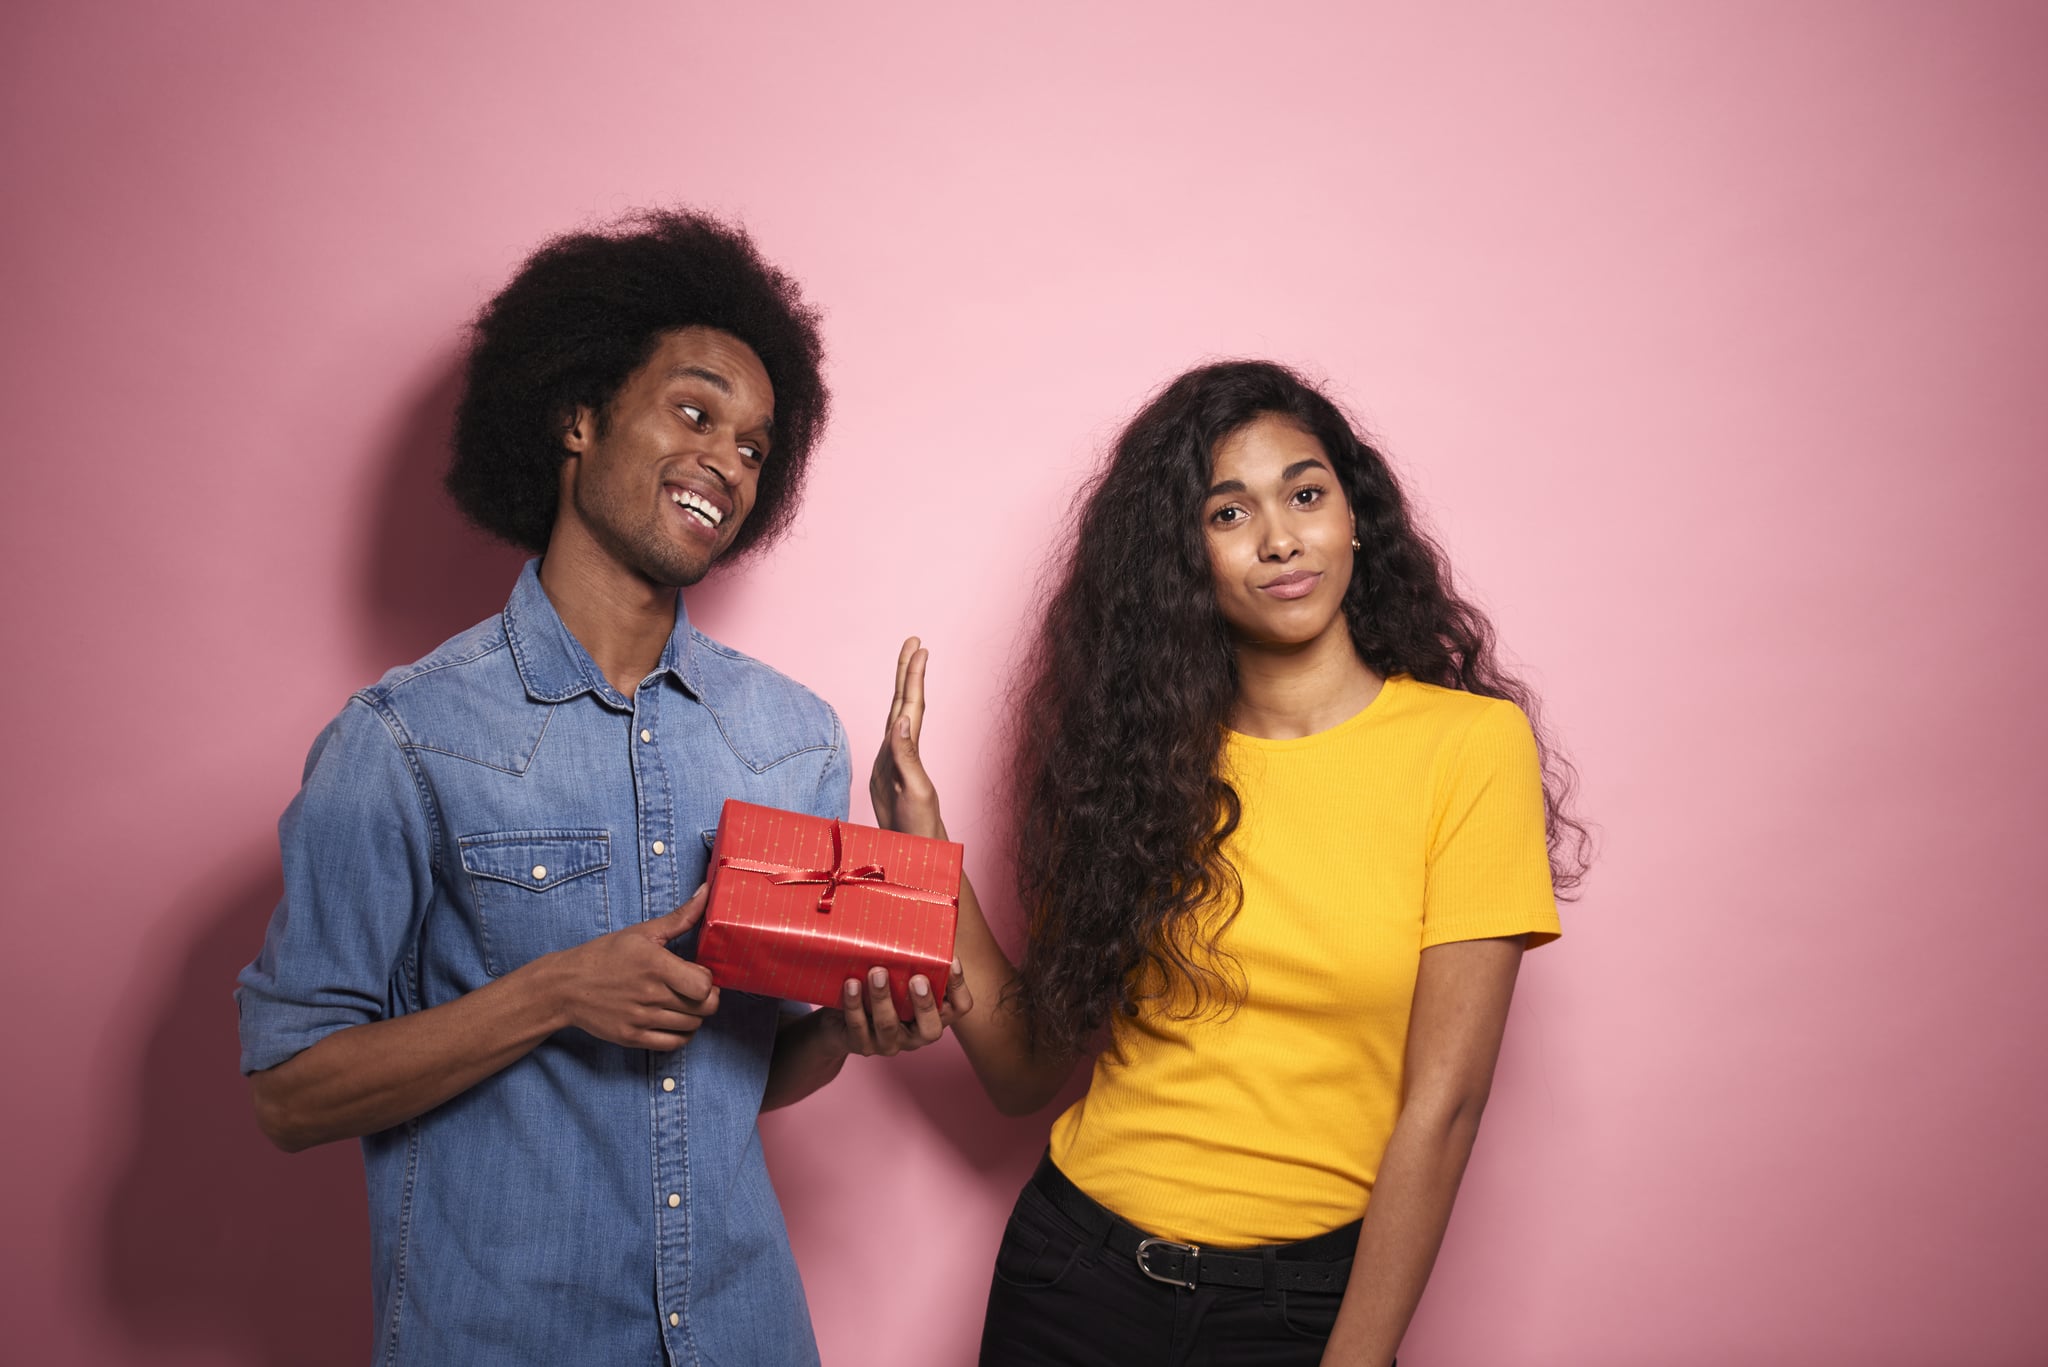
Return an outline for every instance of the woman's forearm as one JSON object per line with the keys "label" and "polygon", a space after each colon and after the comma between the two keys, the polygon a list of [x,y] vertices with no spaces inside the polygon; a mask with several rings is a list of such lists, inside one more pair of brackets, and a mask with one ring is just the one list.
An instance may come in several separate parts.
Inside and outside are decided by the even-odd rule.
{"label": "woman's forearm", "polygon": [[1464,1105],[1433,1112],[1405,1109],[1387,1146],[1373,1189],[1355,1259],[1338,1318],[1322,1359],[1326,1367],[1386,1367],[1393,1359],[1421,1297],[1437,1255],[1476,1136],[1483,1097]]}
{"label": "woman's forearm", "polygon": [[955,947],[975,1004],[952,1027],[990,1100],[1006,1115],[1026,1115],[1041,1108],[1053,1099],[1072,1072],[1076,1060],[1070,1056],[1047,1058],[1032,1050],[1026,1021],[1014,1004],[1015,969],[988,926],[970,882],[963,876]]}
{"label": "woman's forearm", "polygon": [[1329,1367],[1384,1367],[1391,1361],[1419,1301],[1439,1250],[1491,1085],[1527,935],[1437,944],[1422,951],[1411,1012],[1403,1105],[1379,1167],[1350,1278],[1323,1362]]}

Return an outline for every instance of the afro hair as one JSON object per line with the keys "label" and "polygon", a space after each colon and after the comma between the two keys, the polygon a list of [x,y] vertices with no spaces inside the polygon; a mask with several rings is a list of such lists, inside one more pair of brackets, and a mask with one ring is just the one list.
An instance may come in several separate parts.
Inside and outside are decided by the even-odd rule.
{"label": "afro hair", "polygon": [[761,469],[755,506],[723,558],[732,559],[772,541],[793,519],[810,455],[826,424],[829,408],[818,314],[791,278],[763,260],[744,229],[699,212],[648,209],[598,228],[557,237],[540,247],[474,321],[445,487],[468,518],[488,533],[538,554],[545,550],[556,518],[565,424],[578,405],[602,416],[624,383],[648,360],[666,333],[695,325],[737,336],[757,354],[774,388],[776,440],[773,456]]}

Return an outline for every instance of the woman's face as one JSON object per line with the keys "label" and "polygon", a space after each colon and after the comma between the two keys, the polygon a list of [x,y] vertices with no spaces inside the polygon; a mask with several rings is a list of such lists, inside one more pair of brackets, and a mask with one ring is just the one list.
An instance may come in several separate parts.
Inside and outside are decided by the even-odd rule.
{"label": "woman's face", "polygon": [[1201,515],[1219,607],[1234,633],[1247,643],[1283,646],[1303,645],[1332,630],[1347,631],[1340,608],[1352,574],[1354,525],[1351,511],[1320,441],[1289,419],[1265,414],[1227,437],[1214,451],[1210,489]]}

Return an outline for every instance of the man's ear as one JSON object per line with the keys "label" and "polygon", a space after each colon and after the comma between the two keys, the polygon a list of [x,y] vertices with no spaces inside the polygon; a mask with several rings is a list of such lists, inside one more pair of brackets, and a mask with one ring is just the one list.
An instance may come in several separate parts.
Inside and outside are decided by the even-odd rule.
{"label": "man's ear", "polygon": [[563,416],[561,429],[563,445],[574,455],[585,454],[595,438],[595,414],[585,406],[578,405]]}

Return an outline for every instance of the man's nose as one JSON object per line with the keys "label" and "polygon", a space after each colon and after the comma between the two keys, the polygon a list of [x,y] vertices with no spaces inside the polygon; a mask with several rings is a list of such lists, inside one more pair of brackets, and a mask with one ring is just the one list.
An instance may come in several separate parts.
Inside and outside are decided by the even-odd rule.
{"label": "man's nose", "polygon": [[713,433],[698,454],[700,466],[718,477],[727,488],[738,484],[744,461],[736,437],[722,433]]}

